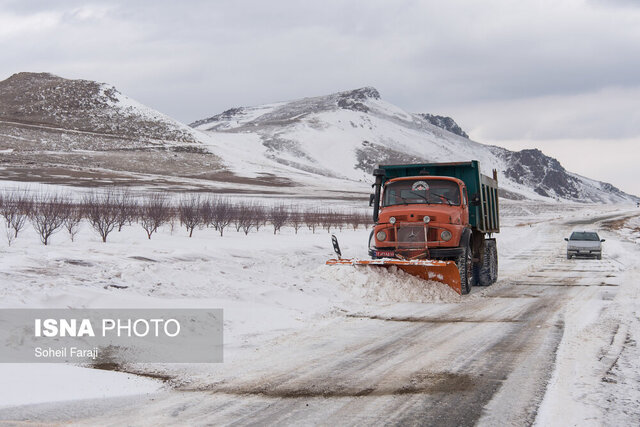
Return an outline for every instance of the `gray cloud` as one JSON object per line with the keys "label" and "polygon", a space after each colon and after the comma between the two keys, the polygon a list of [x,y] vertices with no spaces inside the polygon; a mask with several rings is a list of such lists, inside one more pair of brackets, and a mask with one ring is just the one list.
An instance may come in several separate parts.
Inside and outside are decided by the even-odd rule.
{"label": "gray cloud", "polygon": [[[46,66],[79,76],[108,80],[144,101],[185,121],[208,114],[230,105],[317,94],[367,84],[376,85],[387,98],[409,108],[432,107],[559,94],[573,95],[609,86],[639,86],[640,76],[635,71],[640,64],[639,15],[601,10],[579,2],[522,4],[505,1],[473,2],[453,1],[355,2],[333,1],[324,2],[194,1],[185,5],[170,1],[109,3],[110,7],[80,2],[10,2],[6,10],[26,17],[47,13],[59,17],[56,27],[0,41],[13,60],[3,62],[0,72],[6,74],[35,66]],[[182,97],[196,103],[187,108],[176,105],[177,88],[186,91]]]}
{"label": "gray cloud", "polygon": [[607,139],[640,137],[639,108],[635,102],[640,89],[640,10],[632,0],[584,0],[517,2],[506,0],[453,0],[445,2],[433,0],[363,1],[330,0],[322,2],[232,0],[175,2],[166,0],[94,2],[78,1],[0,1],[0,48],[4,55],[0,67],[0,79],[19,71],[47,71],[71,78],[84,78],[108,82],[140,101],[185,122],[208,116],[233,106],[250,105],[317,95],[368,85],[377,86],[385,99],[409,110],[452,115],[478,139],[496,142],[592,137]]}

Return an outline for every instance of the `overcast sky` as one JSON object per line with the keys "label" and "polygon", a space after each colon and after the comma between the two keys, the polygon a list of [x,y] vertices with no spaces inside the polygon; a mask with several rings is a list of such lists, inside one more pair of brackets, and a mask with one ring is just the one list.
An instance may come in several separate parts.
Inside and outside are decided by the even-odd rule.
{"label": "overcast sky", "polygon": [[37,0],[0,0],[0,80],[20,71],[45,71],[69,78],[82,78],[110,83],[137,100],[186,123],[235,107],[320,95],[365,86],[376,86],[384,99],[408,111],[451,115],[475,140],[514,149],[537,148],[559,159],[568,170],[608,182],[640,196],[640,0],[555,0],[551,1],[475,0],[302,1],[260,0],[120,1],[96,2]]}

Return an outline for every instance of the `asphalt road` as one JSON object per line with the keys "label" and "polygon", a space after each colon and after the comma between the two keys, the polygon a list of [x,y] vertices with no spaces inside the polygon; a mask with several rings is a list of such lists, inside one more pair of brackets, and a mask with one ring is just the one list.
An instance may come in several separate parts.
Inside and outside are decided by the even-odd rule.
{"label": "asphalt road", "polygon": [[460,304],[394,304],[369,311],[346,313],[330,323],[282,339],[243,362],[232,363],[213,377],[201,376],[175,390],[150,396],[24,407],[0,411],[0,419],[22,422],[72,422],[80,424],[138,424],[323,425],[369,425],[373,424],[461,426],[472,425],[528,425],[532,423],[552,372],[556,351],[563,335],[562,309],[571,298],[597,298],[604,288],[615,293],[615,278],[621,268],[605,256],[603,260],[567,260],[561,240],[573,224],[558,224],[555,233],[549,235],[547,244],[536,244],[504,257],[503,262],[521,266],[521,271],[489,288],[478,288]]}

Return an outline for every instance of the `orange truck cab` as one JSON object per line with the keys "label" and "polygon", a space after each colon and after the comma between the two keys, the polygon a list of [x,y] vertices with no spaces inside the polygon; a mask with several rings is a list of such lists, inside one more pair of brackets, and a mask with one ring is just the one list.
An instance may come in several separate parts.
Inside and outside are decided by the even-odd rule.
{"label": "orange truck cab", "polygon": [[375,194],[371,195],[370,203],[373,207],[375,225],[370,237],[369,254],[373,259],[392,258],[407,260],[425,259],[455,261],[460,273],[463,293],[467,293],[473,285],[489,285],[497,280],[497,246],[492,234],[499,232],[497,173],[494,169],[493,179],[480,174],[478,161],[465,162],[401,165],[381,165],[373,172],[376,179],[374,186]]}

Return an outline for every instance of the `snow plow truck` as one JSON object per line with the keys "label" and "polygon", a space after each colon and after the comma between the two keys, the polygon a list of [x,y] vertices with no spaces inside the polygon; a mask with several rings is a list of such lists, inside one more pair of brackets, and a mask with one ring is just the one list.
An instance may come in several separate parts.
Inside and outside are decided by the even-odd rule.
{"label": "snow plow truck", "polygon": [[373,173],[375,178],[374,193],[370,197],[370,204],[373,208],[373,219],[375,224],[369,239],[369,260],[342,259],[338,244],[334,237],[334,248],[339,257],[326,262],[332,265],[363,265],[375,267],[395,267],[408,273],[426,279],[444,283],[460,294],[468,294],[474,285],[489,286],[497,280],[498,270],[498,257],[496,241],[492,234],[499,232],[499,214],[497,173],[494,169],[492,178],[481,174],[478,161],[467,162],[395,165],[380,165]]}

